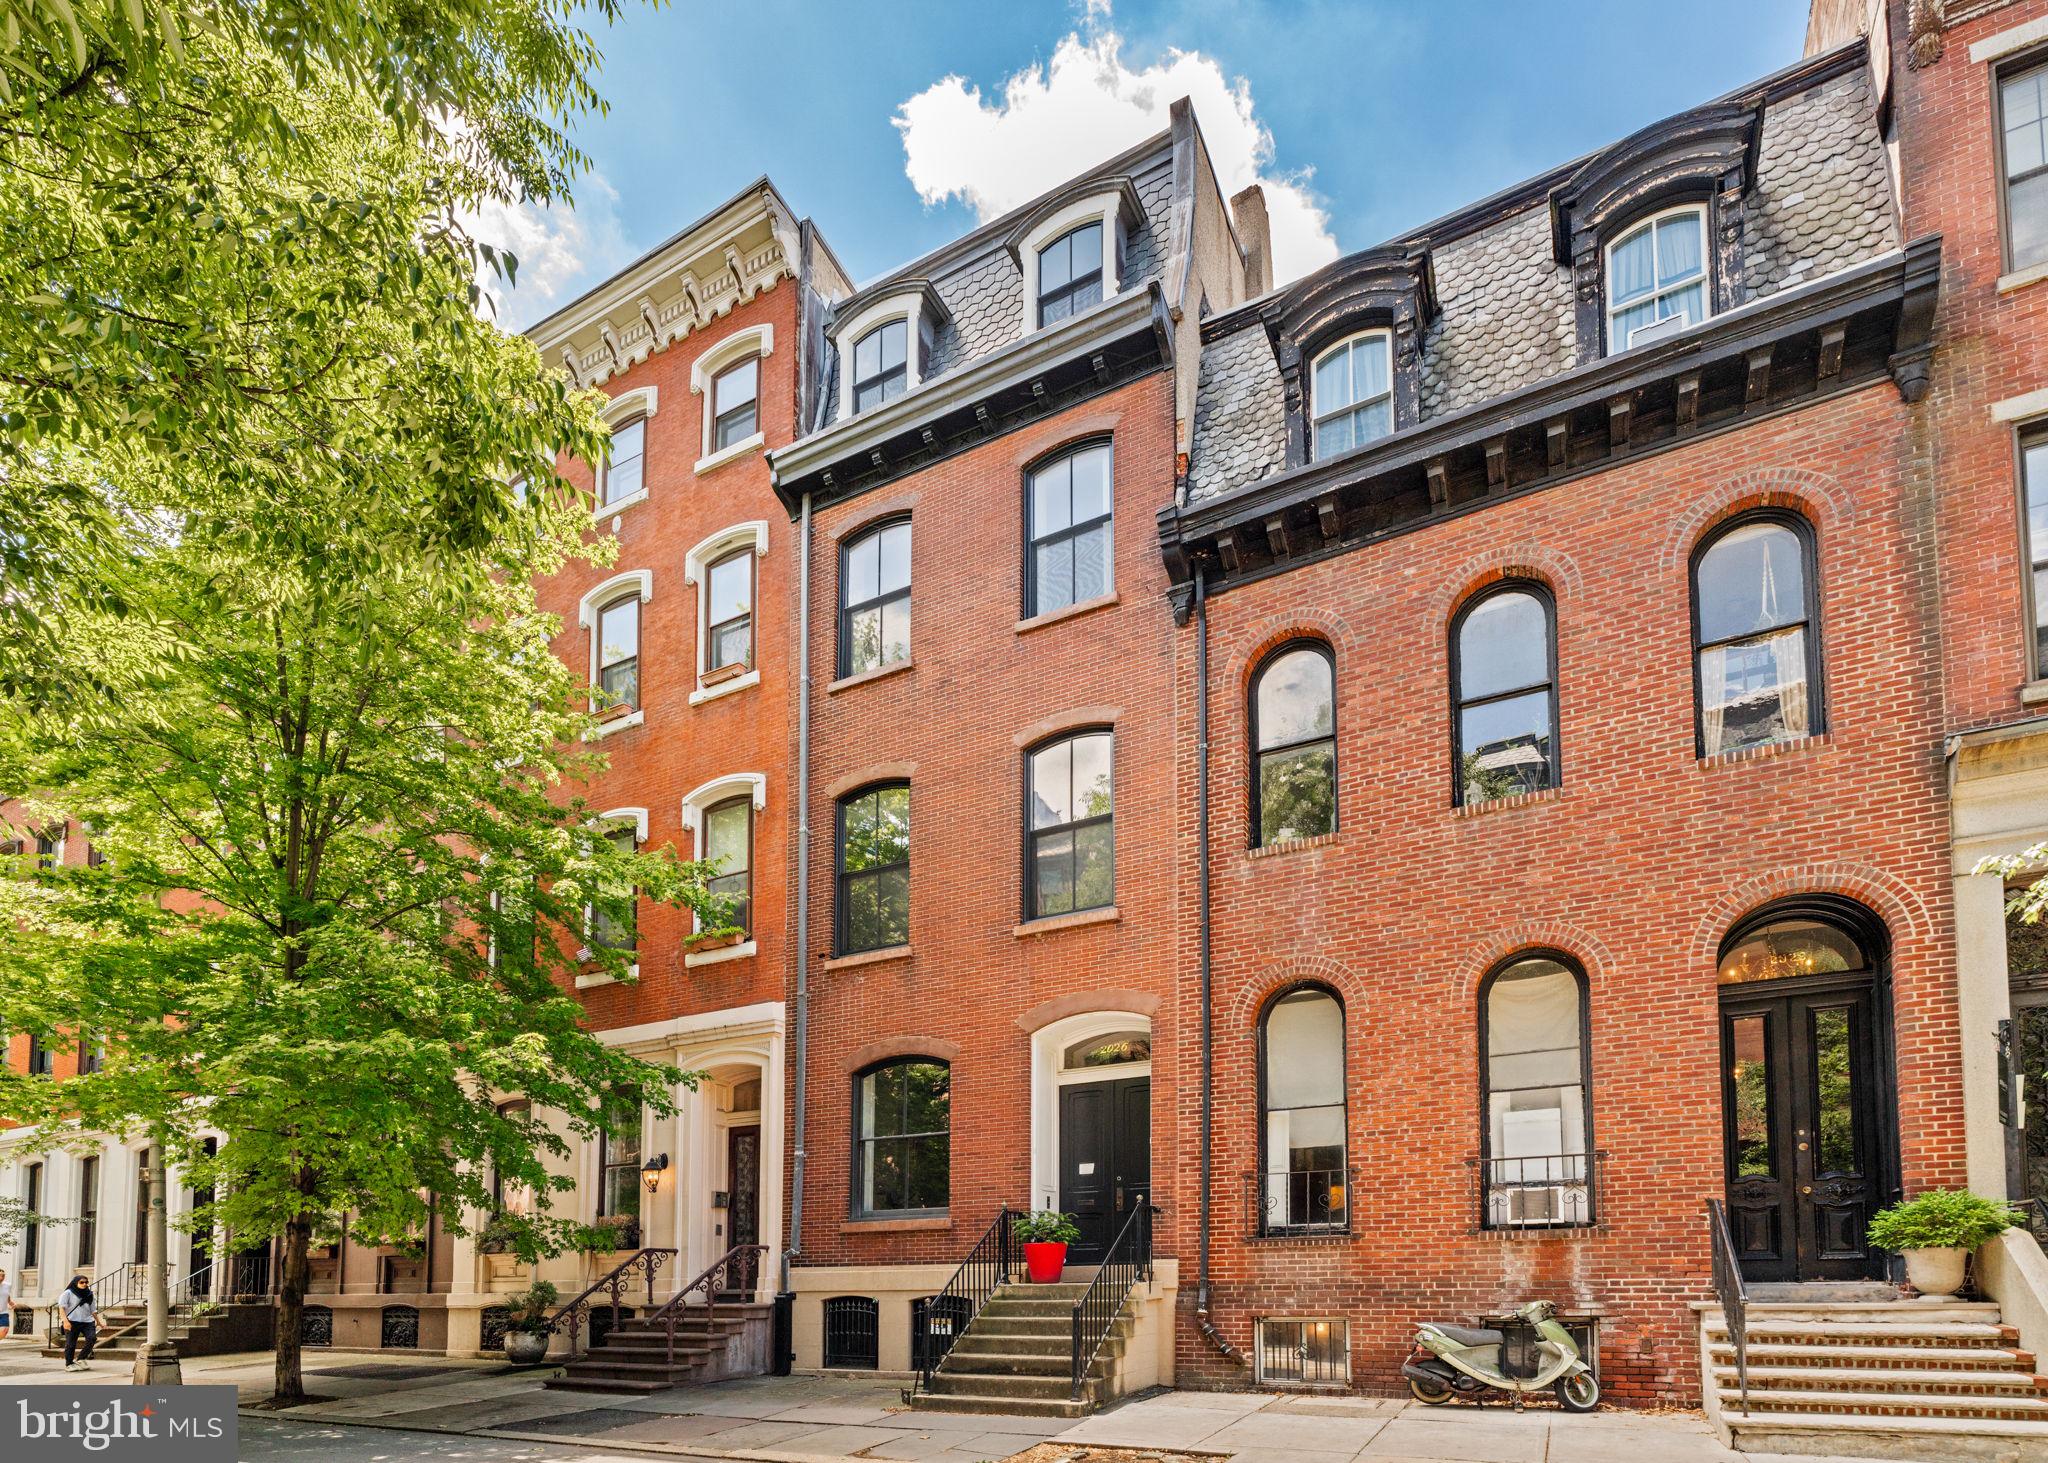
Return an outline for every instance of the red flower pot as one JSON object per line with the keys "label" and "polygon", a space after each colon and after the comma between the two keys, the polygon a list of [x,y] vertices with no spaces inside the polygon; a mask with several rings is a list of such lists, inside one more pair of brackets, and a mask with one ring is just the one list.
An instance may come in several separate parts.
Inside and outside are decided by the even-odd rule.
{"label": "red flower pot", "polygon": [[1060,1278],[1065,1264],[1068,1246],[1065,1242],[1025,1242],[1024,1249],[1027,1278],[1031,1283],[1056,1283]]}

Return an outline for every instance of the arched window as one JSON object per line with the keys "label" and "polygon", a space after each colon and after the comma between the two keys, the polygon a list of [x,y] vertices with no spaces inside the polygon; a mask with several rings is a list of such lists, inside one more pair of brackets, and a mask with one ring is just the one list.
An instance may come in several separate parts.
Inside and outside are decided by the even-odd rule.
{"label": "arched window", "polygon": [[1314,458],[1326,459],[1390,434],[1394,429],[1390,332],[1374,331],[1346,338],[1317,356],[1313,369],[1311,410]]}
{"label": "arched window", "polygon": [[1817,604],[1811,530],[1801,517],[1775,512],[1744,516],[1723,527],[1696,552],[1692,566],[1699,755],[1707,756],[1814,734],[1823,729]]}
{"label": "arched window", "polygon": [[857,413],[904,394],[908,383],[907,351],[908,321],[897,319],[882,324],[864,334],[854,346],[852,368],[853,407]]}
{"label": "arched window", "polygon": [[1106,730],[1067,736],[1035,749],[1028,757],[1027,898],[1025,915],[1028,919],[1105,907],[1114,902],[1114,836],[1113,735]]}
{"label": "arched window", "polygon": [[1106,441],[1089,444],[1045,461],[1031,471],[1028,481],[1029,556],[1027,566],[1027,618],[1107,594],[1113,587],[1112,446]]}
{"label": "arched window", "polygon": [[837,812],[837,947],[840,955],[900,945],[908,943],[910,827],[909,784],[897,783],[867,788],[840,801]]}
{"label": "arched window", "polygon": [[945,1212],[949,1204],[950,1160],[950,1069],[947,1063],[928,1057],[894,1059],[863,1071],[855,1078],[855,1180],[853,1213],[858,1216]]}
{"label": "arched window", "polygon": [[1334,1232],[1348,1229],[1347,1130],[1344,1009],[1334,993],[1317,985],[1293,989],[1267,1005],[1260,1027],[1260,1111],[1263,1154],[1259,1180],[1262,1233]]}
{"label": "arched window", "polygon": [[1554,614],[1549,594],[1540,587],[1524,581],[1509,581],[1466,604],[1452,624],[1451,666],[1455,712],[1455,801],[1474,804],[1556,786],[1558,779]]}
{"label": "arched window", "polygon": [[911,611],[911,522],[907,518],[880,525],[848,543],[841,553],[841,605],[839,647],[839,674],[846,677],[904,661],[910,657]]}
{"label": "arched window", "polygon": [[1608,352],[1612,354],[1645,345],[1705,320],[1710,313],[1705,250],[1705,208],[1696,204],[1659,214],[1623,234],[1606,249]]}
{"label": "arched window", "polygon": [[1585,1001],[1583,975],[1557,955],[1534,953],[1518,957],[1493,973],[1481,987],[1483,1105],[1484,1222],[1488,1228],[1555,1227],[1593,1223]]}
{"label": "arched window", "polygon": [[1063,320],[1101,301],[1103,297],[1103,225],[1093,221],[1063,235],[1038,252],[1038,322],[1041,327]]}
{"label": "arched window", "polygon": [[741,794],[713,805],[704,812],[703,839],[703,858],[717,864],[717,873],[705,883],[709,892],[734,900],[732,923],[751,934],[751,871],[753,844],[753,800],[751,794]]}
{"label": "arched window", "polygon": [[1252,827],[1255,847],[1330,833],[1336,827],[1336,748],[1334,718],[1334,660],[1326,645],[1300,640],[1284,646],[1268,657],[1255,676],[1251,700],[1254,759]]}

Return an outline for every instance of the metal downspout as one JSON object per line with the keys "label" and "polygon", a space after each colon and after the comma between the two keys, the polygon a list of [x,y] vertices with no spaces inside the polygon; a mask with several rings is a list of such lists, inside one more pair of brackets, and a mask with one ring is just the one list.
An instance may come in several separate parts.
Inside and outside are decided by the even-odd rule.
{"label": "metal downspout", "polygon": [[1212,1222],[1213,1116],[1213,1056],[1209,737],[1209,649],[1205,574],[1199,566],[1194,577],[1197,632],[1197,684],[1196,689],[1197,745],[1198,927],[1201,1025],[1201,1099],[1199,1232],[1196,1319],[1201,1335],[1224,1356],[1241,1365],[1245,1358],[1219,1332],[1210,1316],[1210,1267]]}
{"label": "metal downspout", "polygon": [[809,790],[811,685],[810,642],[810,575],[812,544],[812,496],[808,491],[803,495],[800,524],[798,634],[799,685],[798,738],[795,798],[797,810],[795,978],[793,1029],[794,1090],[793,1096],[791,1205],[787,1245],[781,1257],[780,1291],[790,1292],[792,1260],[801,1253],[806,1150],[810,847]]}

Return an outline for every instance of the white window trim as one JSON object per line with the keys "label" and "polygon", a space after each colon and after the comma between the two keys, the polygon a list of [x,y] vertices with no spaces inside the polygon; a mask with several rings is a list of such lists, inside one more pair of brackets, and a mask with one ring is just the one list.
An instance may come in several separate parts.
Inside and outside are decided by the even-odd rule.
{"label": "white window trim", "polygon": [[[614,575],[591,589],[578,602],[578,621],[588,634],[588,657],[587,684],[593,688],[593,709],[597,705],[595,689],[599,684],[601,647],[598,632],[598,617],[601,611],[624,597],[623,590],[634,590],[643,605],[651,599],[652,577],[650,570],[638,569]],[[631,726],[641,725],[644,721],[644,705],[636,708],[626,716],[606,721],[586,732],[585,741],[598,740]]]}
{"label": "white window trim", "polygon": [[1031,1035],[1031,1191],[1034,1201],[1043,1197],[1043,1208],[1058,1209],[1060,1171],[1059,1146],[1058,1093],[1062,1087],[1092,1080],[1112,1080],[1126,1074],[1126,1067],[1103,1068],[1091,1075],[1078,1073],[1067,1078],[1060,1061],[1067,1048],[1080,1041],[1125,1030],[1155,1031],[1152,1017],[1126,1010],[1102,1010],[1077,1014],[1045,1025]]}
{"label": "white window trim", "polygon": [[1103,304],[1123,292],[1116,224],[1122,201],[1121,191],[1111,188],[1076,200],[1045,218],[1018,242],[1018,255],[1024,282],[1020,329],[1027,335],[1041,329],[1038,319],[1039,252],[1073,229],[1095,221],[1102,225],[1103,263]]}
{"label": "white window trim", "polygon": [[841,363],[839,416],[843,419],[854,416],[854,350],[859,341],[879,327],[902,319],[906,324],[906,396],[925,383],[919,367],[924,325],[924,298],[928,285],[921,279],[908,288],[882,296],[843,323],[835,323],[831,332],[838,349]]}
{"label": "white window trim", "polygon": [[1315,384],[1320,366],[1325,360],[1363,340],[1377,340],[1385,351],[1387,390],[1378,396],[1355,400],[1344,407],[1330,410],[1351,411],[1384,398],[1390,404],[1390,417],[1395,384],[1391,346],[1392,331],[1381,328],[1354,332],[1333,343],[1317,354],[1310,364],[1307,383],[1309,400],[1307,430],[1309,456],[1313,460],[1317,454],[1317,429],[1321,416],[1325,414],[1320,403],[1316,401]]}
{"label": "white window trim", "polygon": [[1999,60],[2030,47],[2043,40],[2048,40],[2048,16],[2042,16],[1973,43],[1969,52],[1972,63],[1980,64]]}
{"label": "white window trim", "polygon": [[[766,809],[766,775],[755,772],[730,774],[707,781],[683,796],[681,803],[681,819],[692,836],[692,859],[700,861],[704,856],[704,819],[710,807],[742,794],[749,797],[757,820],[749,838],[758,851],[759,814]],[[756,954],[756,940],[750,938],[740,944],[703,952],[685,952],[685,967],[709,964]]]}
{"label": "white window trim", "polygon": [[731,333],[706,349],[691,364],[691,391],[702,400],[699,458],[694,469],[699,475],[762,447],[764,440],[760,415],[764,381],[757,373],[756,396],[757,432],[714,453],[711,443],[715,424],[712,386],[719,373],[751,355],[765,362],[774,350],[773,323],[765,323]]}
{"label": "white window trim", "polygon": [[[1691,215],[1699,220],[1702,259],[1698,282],[1701,287],[1702,311],[1699,319],[1688,321],[1687,329],[1703,324],[1714,315],[1712,242],[1706,205],[1694,203],[1669,208],[1634,220],[1626,229],[1618,230],[1602,251],[1602,284],[1603,336],[1606,341],[1605,355],[1616,355],[1632,349],[1627,342],[1616,342],[1613,337],[1616,315],[1661,295],[1691,287],[1690,282],[1673,286],[1668,291],[1654,288],[1649,295],[1617,307],[1613,301],[1612,278],[1612,258],[1616,249],[1645,229],[1671,218]],[[1655,241],[1653,233],[1653,271]]]}
{"label": "white window trim", "polygon": [[[750,544],[757,560],[765,557],[768,551],[769,524],[764,520],[754,520],[724,528],[702,540],[686,553],[684,582],[698,589],[696,623],[696,673],[699,680],[707,673],[708,645],[708,597],[706,579],[710,565],[735,550]],[[759,572],[754,577],[753,629],[756,665],[747,672],[758,680],[759,620]]]}
{"label": "white window trim", "polygon": [[[648,810],[643,807],[624,806],[611,809],[593,816],[586,825],[594,832],[603,835],[623,826],[631,826],[634,830],[636,849],[648,840]],[[574,983],[577,990],[615,983],[617,978],[609,973],[577,973]],[[586,902],[583,913],[585,943],[576,954],[579,961],[590,959],[593,953],[589,943],[591,927],[595,916],[594,907]],[[629,968],[629,978],[637,979],[641,969],[637,958]]]}
{"label": "white window trim", "polygon": [[[658,387],[651,384],[623,392],[611,399],[599,414],[608,427],[624,425],[634,420],[651,421],[658,409]],[[611,469],[608,462],[597,471],[597,495],[600,501],[594,507],[594,516],[600,518],[614,514],[645,500],[648,496],[647,479],[648,441],[643,427],[642,456],[642,489],[631,496],[608,504],[602,501],[603,481]]]}

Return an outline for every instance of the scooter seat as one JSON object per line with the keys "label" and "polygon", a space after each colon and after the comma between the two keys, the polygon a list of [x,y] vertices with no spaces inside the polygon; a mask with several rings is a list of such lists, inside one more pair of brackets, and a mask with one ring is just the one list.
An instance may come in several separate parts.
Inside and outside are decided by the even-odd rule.
{"label": "scooter seat", "polygon": [[1433,1328],[1461,1346],[1471,1347],[1500,1344],[1505,1340],[1504,1333],[1499,1329],[1465,1327],[1439,1323]]}

